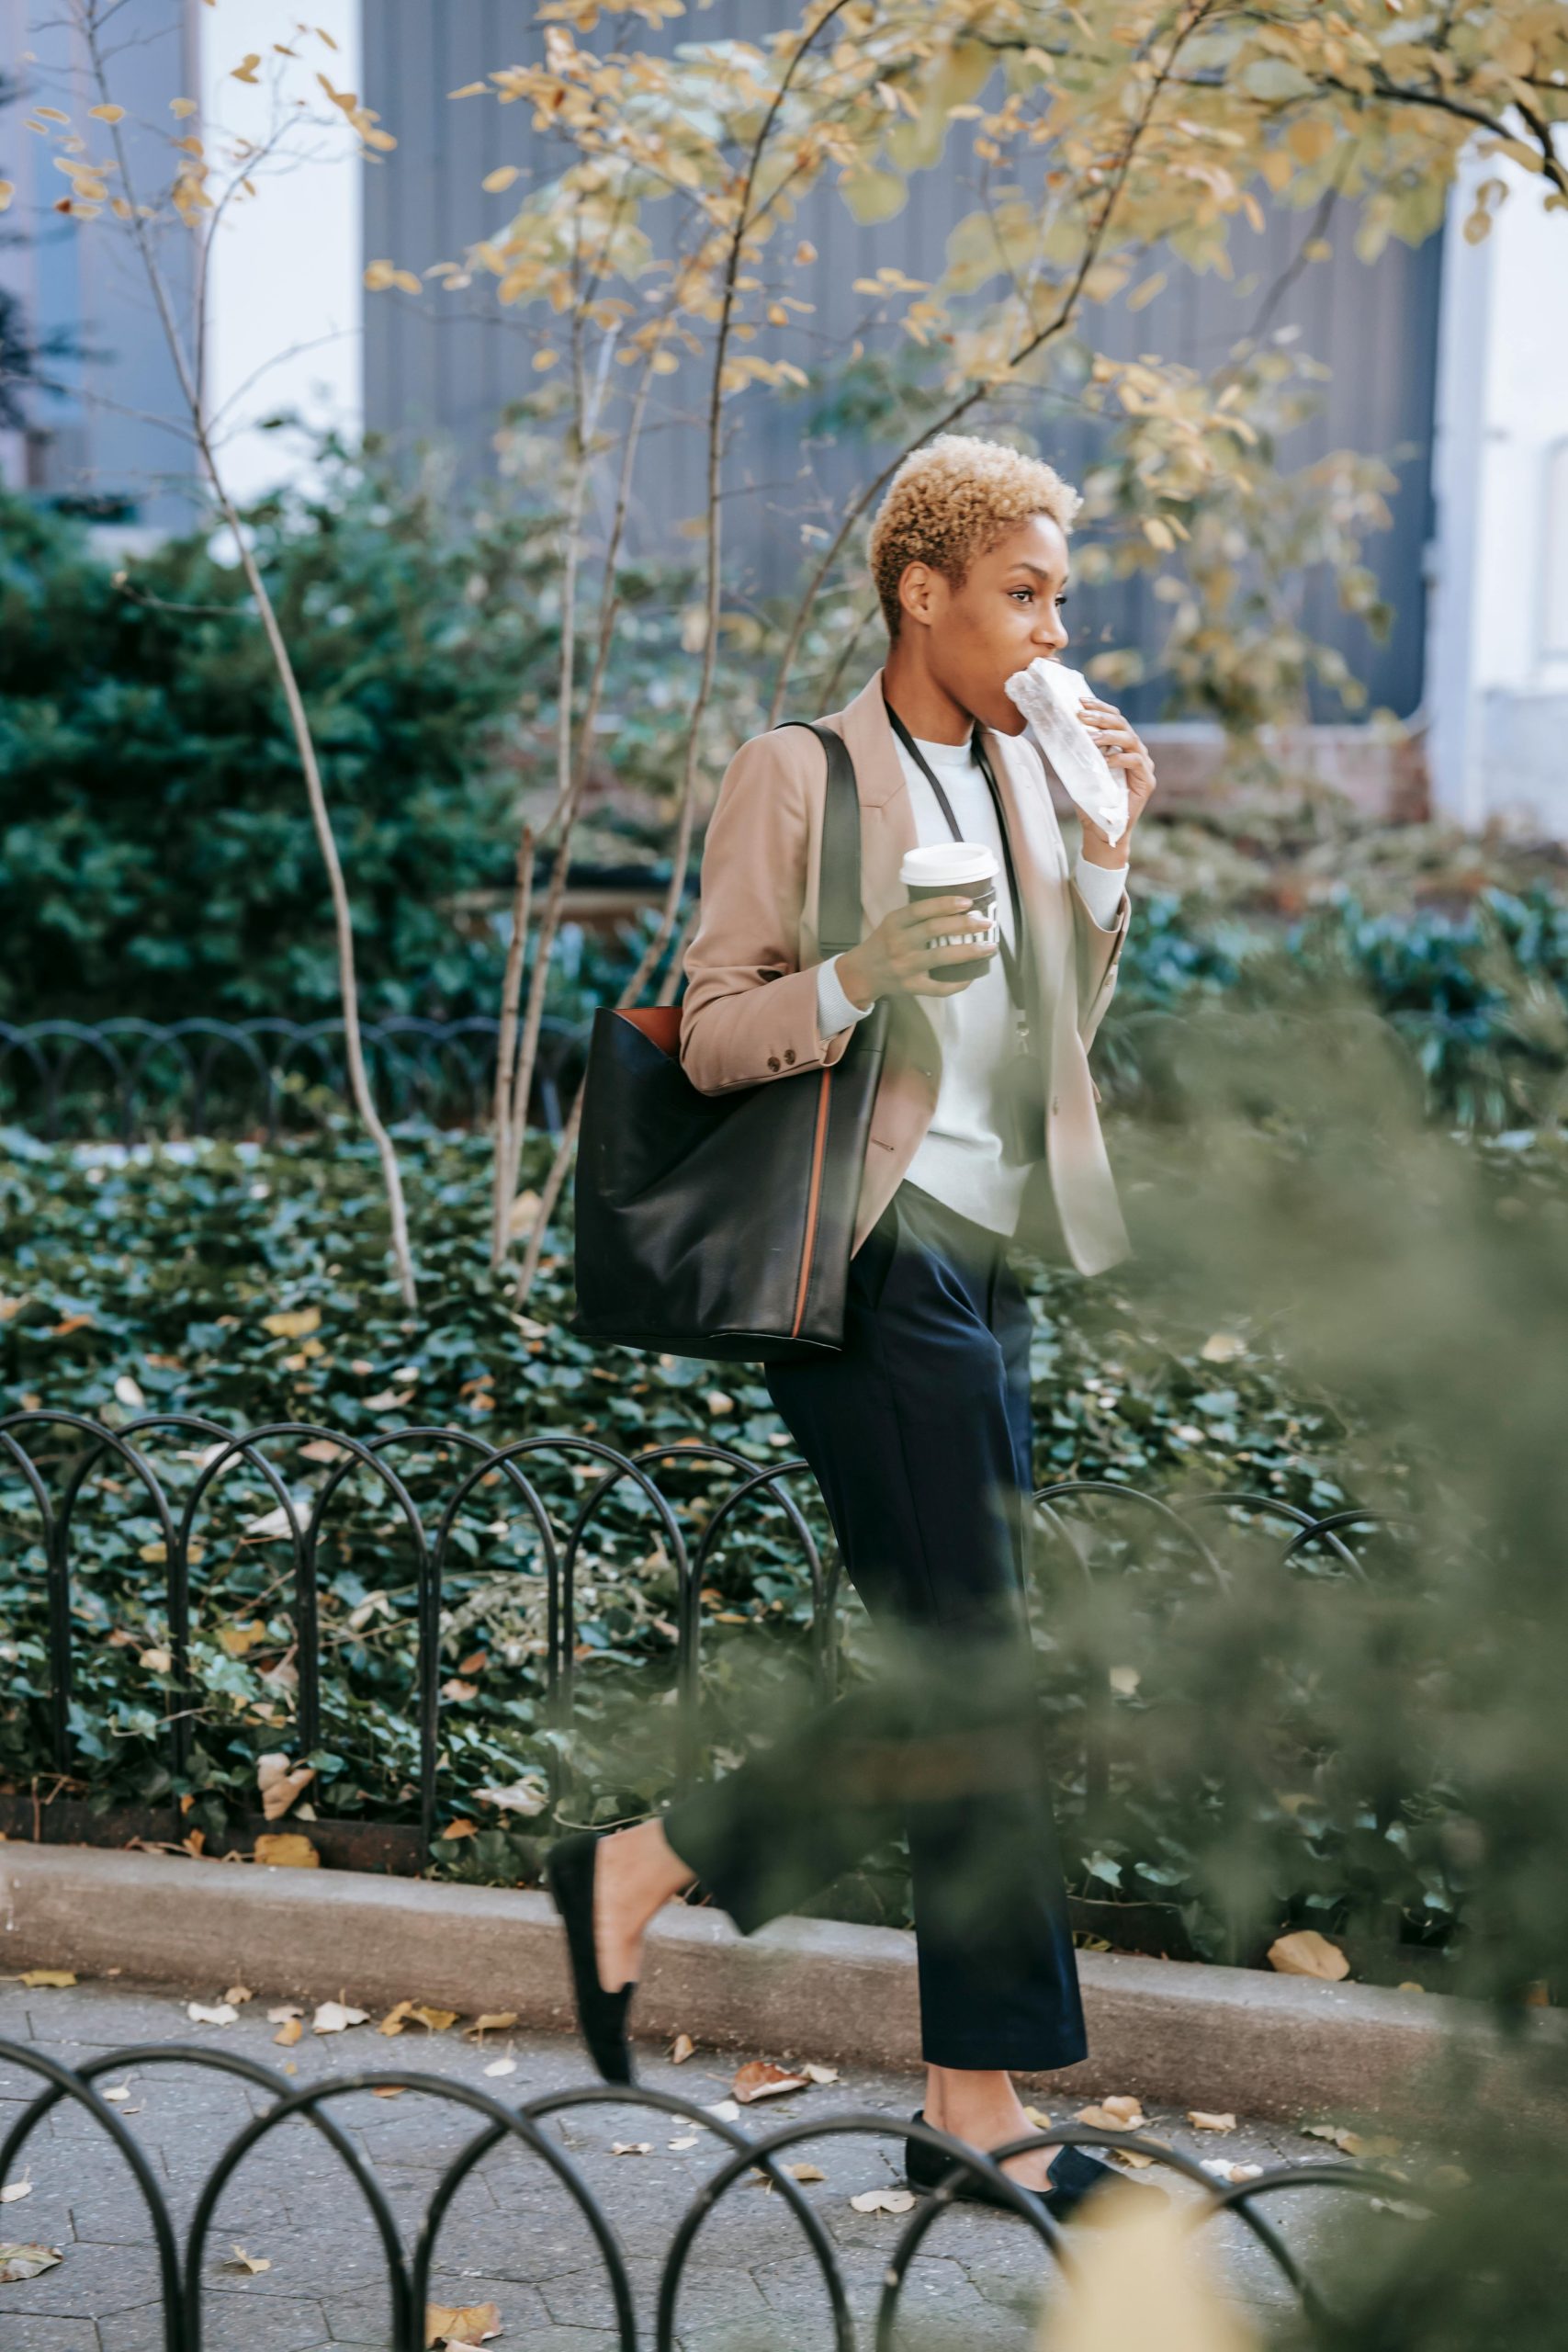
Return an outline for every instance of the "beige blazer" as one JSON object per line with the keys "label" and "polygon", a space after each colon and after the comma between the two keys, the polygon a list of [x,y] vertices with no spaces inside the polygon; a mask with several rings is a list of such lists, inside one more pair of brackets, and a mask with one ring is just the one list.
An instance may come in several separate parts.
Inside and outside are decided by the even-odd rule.
{"label": "beige blazer", "polygon": [[[685,956],[679,1057],[696,1088],[712,1093],[798,1074],[839,1060],[853,1030],[822,1042],[817,1028],[818,868],[826,786],[823,752],[805,729],[790,727],[750,739],[729,763],[707,831],[702,865],[699,922]],[[1021,1242],[1051,1255],[1062,1245],[1081,1273],[1094,1273],[1126,1255],[1129,1247],[1098,1119],[1087,1051],[1114,989],[1130,908],[1124,899],[1113,932],[1097,926],[1075,884],[1040,754],[1029,741],[986,730],[1042,983],[1047,1156],[1031,1173],[1018,1230]],[[941,1051],[930,1008],[941,999],[892,998],[886,1059],[874,1102],[852,1246],[856,1251],[887,1204],[930,1123],[940,1078]],[[862,901],[868,932],[907,899],[897,873],[904,852],[916,843],[915,814],[883,699],[880,670],[842,711],[827,716],[852,752],[862,808]]]}

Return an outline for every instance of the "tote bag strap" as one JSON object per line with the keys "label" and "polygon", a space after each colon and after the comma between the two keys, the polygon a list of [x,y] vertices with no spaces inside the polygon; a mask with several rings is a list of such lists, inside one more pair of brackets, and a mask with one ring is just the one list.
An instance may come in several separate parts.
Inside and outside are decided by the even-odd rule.
{"label": "tote bag strap", "polygon": [[820,722],[785,720],[781,725],[807,727],[823,745],[827,759],[827,782],[818,871],[818,942],[823,960],[856,946],[863,934],[860,891],[861,847],[860,802],[852,759],[840,734]]}

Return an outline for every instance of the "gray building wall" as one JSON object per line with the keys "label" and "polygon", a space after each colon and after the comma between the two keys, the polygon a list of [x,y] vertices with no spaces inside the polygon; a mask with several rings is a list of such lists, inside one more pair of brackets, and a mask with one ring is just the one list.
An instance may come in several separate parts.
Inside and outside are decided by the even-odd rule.
{"label": "gray building wall", "polygon": [[[183,527],[191,519],[195,465],[189,442],[159,421],[184,422],[177,384],[143,276],[119,224],[101,220],[76,223],[51,209],[68,185],[51,164],[51,148],[23,127],[22,117],[34,104],[53,105],[81,121],[96,100],[69,16],[48,0],[0,0],[0,58],[19,98],[0,115],[0,170],[18,186],[0,267],[40,344],[58,337],[64,348],[43,368],[54,390],[29,398],[32,433],[10,469],[43,494],[102,512],[122,508],[133,523],[162,529]],[[186,0],[123,0],[105,27],[115,97],[128,108],[125,131],[144,198],[162,195],[169,177],[169,155],[161,126],[173,124],[168,101],[196,88],[194,45]],[[177,224],[159,236],[160,254],[182,318],[189,315],[192,246],[188,232]],[[96,135],[95,155],[107,154],[107,133],[89,123]]]}
{"label": "gray building wall", "polygon": [[[1389,639],[1378,646],[1359,621],[1339,612],[1331,581],[1313,582],[1303,616],[1312,635],[1340,649],[1375,706],[1409,714],[1421,699],[1439,245],[1392,246],[1370,266],[1353,257],[1348,217],[1332,224],[1333,259],[1300,269],[1270,311],[1270,324],[1300,327],[1300,347],[1331,368],[1322,412],[1290,438],[1283,460],[1298,466],[1339,447],[1390,458],[1404,450],[1393,528],[1370,539],[1367,557],[1397,616]],[[367,23],[367,96],[399,139],[397,154],[367,175],[366,253],[421,271],[505,222],[533,172],[548,174],[561,153],[533,136],[527,107],[446,96],[499,66],[536,56],[541,37],[522,10],[501,0],[378,0]],[[541,311],[501,309],[489,278],[461,296],[371,297],[366,313],[366,423],[400,439],[449,438],[468,474],[484,472],[501,410],[539,383],[529,364],[547,321]],[[886,452],[805,446],[806,404],[758,392],[734,403],[725,526],[739,587],[762,596],[787,589],[800,563],[803,523],[836,523],[845,499]],[[867,312],[852,280],[890,264],[920,279],[939,275],[950,228],[976,203],[957,137],[942,167],[915,175],[905,209],[890,223],[858,229],[829,186],[803,207],[798,226],[824,256],[799,288],[819,306],[809,326],[824,351],[846,351]],[[1250,327],[1313,230],[1307,215],[1269,210],[1262,236],[1237,228],[1235,281],[1172,268],[1168,288],[1137,316],[1099,314],[1096,334],[1117,356],[1149,350],[1206,370]],[[656,427],[657,461],[643,468],[636,543],[674,556],[688,548],[677,526],[702,509],[703,435],[684,405],[696,401],[697,369],[683,368]],[[1075,592],[1074,637],[1082,654],[1111,643],[1155,649],[1161,617],[1143,581]],[[716,37],[791,18],[790,0],[727,0],[658,34],[629,22],[618,36],[628,47]],[[1069,478],[1089,465],[1098,428],[1058,399],[1011,412]],[[480,180],[503,163],[525,173],[507,194],[485,196]],[[1155,717],[1166,699],[1157,683],[1126,699],[1134,715]]]}

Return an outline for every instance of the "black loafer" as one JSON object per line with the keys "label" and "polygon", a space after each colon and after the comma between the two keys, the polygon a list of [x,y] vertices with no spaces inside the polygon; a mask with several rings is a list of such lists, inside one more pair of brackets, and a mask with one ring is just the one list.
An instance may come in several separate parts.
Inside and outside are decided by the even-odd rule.
{"label": "black loafer", "polygon": [[544,1860],[542,1873],[565,1927],[579,2027],[594,2064],[604,2082],[629,2085],[635,2080],[626,2023],[636,1980],[612,1993],[605,1990],[599,1978],[593,1930],[593,1886],[597,1846],[604,1832],[589,1830],[555,1841]]}
{"label": "black loafer", "polygon": [[[1090,2196],[1116,2176],[1111,2166],[1078,2146],[1069,2144],[1057,2150],[1049,2170],[1050,2188],[1042,2192],[1019,2186],[1022,2193],[1057,2222],[1065,2222]],[[926,2194],[935,2190],[955,2161],[945,2152],[917,2139],[905,2139],[905,2179],[910,2188]],[[953,2189],[953,2198],[1016,2212],[992,2184],[976,2173],[962,2173]],[[923,2108],[915,2111],[914,2120],[923,2121]]]}

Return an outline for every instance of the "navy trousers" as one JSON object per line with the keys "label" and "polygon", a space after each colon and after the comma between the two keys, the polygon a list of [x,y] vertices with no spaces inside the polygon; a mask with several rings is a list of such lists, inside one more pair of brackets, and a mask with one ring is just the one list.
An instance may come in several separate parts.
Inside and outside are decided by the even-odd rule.
{"label": "navy trousers", "polygon": [[871,1682],[803,1721],[740,1767],[679,1799],[663,1816],[669,1844],[744,1933],[794,1907],[904,1827],[911,1857],[923,2057],[931,2064],[970,2069],[1051,2070],[1078,2061],[1088,2051],[1048,1784],[1024,1603],[1031,1470],[1028,1304],[998,1237],[905,1182],[851,1263],[844,1351],[817,1363],[766,1366],[769,1394],[818,1481],[850,1578],[867,1608],[885,1664]]}

